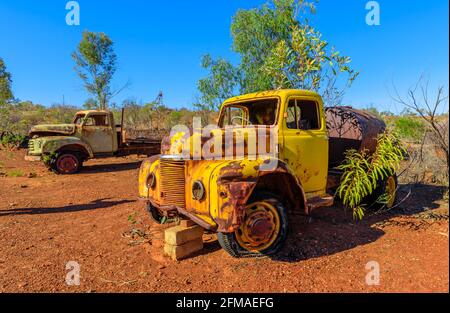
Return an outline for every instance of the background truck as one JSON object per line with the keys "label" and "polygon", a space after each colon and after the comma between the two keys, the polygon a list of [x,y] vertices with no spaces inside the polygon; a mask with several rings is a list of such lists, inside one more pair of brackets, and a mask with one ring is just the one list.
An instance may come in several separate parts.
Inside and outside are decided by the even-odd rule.
{"label": "background truck", "polygon": [[[334,191],[339,185],[342,173],[337,167],[345,159],[345,152],[351,149],[373,153],[377,146],[377,136],[385,130],[385,123],[374,115],[347,107],[337,107],[324,109],[322,99],[317,93],[301,90],[278,90],[243,95],[226,100],[221,107],[218,124],[219,132],[231,128],[236,136],[251,126],[273,130],[278,142],[276,153],[271,158],[276,160],[276,166],[269,170],[262,167],[267,160],[247,154],[244,158],[192,160],[180,157],[179,141],[173,140],[170,153],[152,157],[142,163],[139,176],[139,194],[154,219],[161,222],[180,215],[191,220],[207,230],[218,233],[218,242],[231,256],[238,257],[252,255],[269,255],[277,252],[285,241],[288,229],[288,212],[309,215],[316,207],[331,206],[334,200]],[[397,181],[394,173],[380,182],[367,201],[373,201],[381,195],[388,194],[386,206],[393,207],[396,195]],[[233,152],[236,148],[235,136],[231,136]],[[257,137],[257,144],[270,139]],[[194,140],[192,134],[186,141]],[[227,140],[224,135],[222,145]]]}
{"label": "background truck", "polygon": [[25,159],[31,161],[42,161],[55,172],[61,174],[72,174],[77,172],[81,169],[83,162],[89,159],[116,156],[123,156],[134,154],[151,156],[160,153],[161,141],[161,135],[154,131],[148,130],[125,130],[124,125],[124,110],[122,110],[121,124],[116,125],[113,113],[109,111],[98,110],[77,111],[71,124],[39,125],[33,126],[29,133],[28,151]]}

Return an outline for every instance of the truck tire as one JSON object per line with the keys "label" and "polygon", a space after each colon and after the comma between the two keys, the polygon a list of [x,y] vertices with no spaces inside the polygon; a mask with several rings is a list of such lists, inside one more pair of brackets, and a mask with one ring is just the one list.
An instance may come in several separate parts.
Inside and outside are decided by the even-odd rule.
{"label": "truck tire", "polygon": [[82,166],[83,160],[78,152],[67,151],[63,151],[58,153],[56,157],[51,161],[51,169],[55,172],[62,175],[69,174],[74,174],[80,171]]}
{"label": "truck tire", "polygon": [[373,193],[365,198],[362,203],[366,204],[368,209],[373,211],[374,210],[378,210],[384,207],[385,208],[390,209],[395,205],[397,198],[397,194],[398,182],[396,174],[393,174],[382,180],[377,184],[377,188],[373,192]]}
{"label": "truck tire", "polygon": [[286,239],[288,231],[288,219],[286,207],[276,196],[267,192],[257,191],[250,199],[247,205],[244,220],[239,229],[232,233],[218,233],[218,241],[221,246],[227,253],[236,258],[243,257],[257,257],[273,255],[281,249]]}

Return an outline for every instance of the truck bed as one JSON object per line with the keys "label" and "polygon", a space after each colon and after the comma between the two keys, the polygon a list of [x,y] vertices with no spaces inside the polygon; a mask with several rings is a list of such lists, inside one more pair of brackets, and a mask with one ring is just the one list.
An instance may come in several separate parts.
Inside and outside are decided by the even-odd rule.
{"label": "truck bed", "polygon": [[124,156],[134,154],[151,156],[152,155],[159,154],[161,150],[161,142],[163,137],[166,132],[161,130],[133,129],[126,129],[122,130],[118,126],[117,132],[119,147],[118,146],[117,156]]}

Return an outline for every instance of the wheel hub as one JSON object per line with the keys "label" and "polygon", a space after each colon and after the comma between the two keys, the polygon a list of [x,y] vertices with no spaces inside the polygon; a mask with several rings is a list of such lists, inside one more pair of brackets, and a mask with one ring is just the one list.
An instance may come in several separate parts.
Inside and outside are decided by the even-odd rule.
{"label": "wheel hub", "polygon": [[250,251],[261,251],[266,249],[271,246],[278,236],[280,228],[280,219],[276,208],[268,202],[258,202],[252,204],[247,207],[245,220],[235,234],[237,240],[242,247]]}
{"label": "wheel hub", "polygon": [[60,171],[65,173],[69,173],[74,171],[76,169],[77,165],[77,161],[75,157],[71,155],[63,155],[62,157],[58,159],[57,166]]}
{"label": "wheel hub", "polygon": [[254,242],[260,242],[266,240],[274,230],[274,225],[271,221],[269,215],[262,212],[254,214],[249,218],[248,224],[247,222],[248,234],[249,238]]}

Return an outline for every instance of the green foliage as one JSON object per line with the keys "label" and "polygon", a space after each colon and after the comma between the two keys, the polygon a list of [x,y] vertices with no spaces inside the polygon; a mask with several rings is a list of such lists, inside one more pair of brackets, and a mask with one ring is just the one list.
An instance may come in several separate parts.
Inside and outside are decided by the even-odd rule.
{"label": "green foliage", "polygon": [[[42,160],[45,165],[47,166],[51,166],[52,162],[54,162],[56,159],[58,155],[56,151],[51,151],[53,152],[43,154],[42,156]],[[54,148],[53,146],[52,148]]]}
{"label": "green foliage", "polygon": [[130,224],[136,224],[137,222],[135,216],[136,218],[136,212],[135,212],[132,214],[128,215],[127,219]]}
{"label": "green foliage", "polygon": [[234,67],[231,63],[223,59],[213,60],[209,54],[202,57],[202,67],[210,72],[207,77],[199,80],[198,84],[198,88],[202,95],[201,99],[201,103],[197,103],[193,105],[199,109],[215,111],[224,100],[234,95],[238,86],[240,79],[240,73],[238,69]]}
{"label": "green foliage", "polygon": [[12,102],[3,105],[0,110],[0,133],[5,131],[20,135],[27,135],[32,125],[43,124],[68,123],[72,121],[74,115],[78,108],[71,106],[56,104],[50,107],[45,107],[41,105],[33,103],[29,101],[25,101],[21,102]]}
{"label": "green foliage", "polygon": [[379,135],[376,150],[374,154],[370,155],[366,151],[360,152],[353,150],[347,151],[345,161],[337,168],[343,171],[340,184],[336,191],[336,195],[342,199],[344,205],[352,210],[354,219],[362,219],[366,204],[361,201],[373,192],[379,182],[385,180],[388,176],[393,175],[398,168],[406,152],[397,135],[393,133],[385,132]]}
{"label": "green foliage", "polygon": [[105,33],[97,33],[85,31],[76,51],[72,53],[72,57],[76,63],[75,70],[84,83],[86,90],[96,99],[99,109],[106,109],[109,101],[115,92],[111,91],[110,83],[117,68],[116,62],[117,58],[113,48],[113,42]]}
{"label": "green foliage", "polygon": [[376,107],[372,106],[369,107],[365,109],[362,110],[370,113],[374,115],[379,118],[382,118],[382,113],[380,113]]}
{"label": "green foliage", "polygon": [[[22,102],[13,102],[3,105],[0,111],[0,134],[4,132],[14,134],[13,138],[4,140],[16,142],[22,141],[28,133],[30,129],[33,125],[44,124],[52,124],[71,123],[75,114],[81,108],[65,105],[56,104],[50,107],[47,107],[27,101]],[[155,101],[143,104],[139,104],[135,101],[130,99],[123,102],[122,106],[126,108],[124,124],[126,128],[146,130],[151,129],[167,130],[176,125],[181,124],[191,126],[194,116],[198,116],[202,117],[204,123],[213,122],[218,112],[204,111],[195,111],[185,108],[173,109]],[[121,106],[111,105],[110,109],[114,115],[115,121],[118,125],[121,120]]]}
{"label": "green foliage", "polygon": [[[223,59],[214,60],[208,55],[204,57],[202,64],[205,69],[209,70],[209,75],[199,81],[198,85],[201,96],[199,100],[208,108],[217,108],[223,99],[239,93],[247,93],[273,89],[288,88],[297,88],[314,90],[322,94],[327,104],[332,105],[340,104],[344,89],[350,86],[359,73],[350,68],[350,57],[343,56],[326,42],[319,31],[312,27],[307,17],[315,12],[315,4],[301,0],[274,0],[258,8],[247,10],[239,10],[233,18],[231,29],[233,40],[233,51],[240,55],[240,64],[235,66]],[[339,74],[347,74],[346,79],[341,79]]]}
{"label": "green foliage", "polygon": [[13,94],[11,88],[12,81],[11,76],[11,74],[6,70],[6,66],[2,58],[0,56],[0,110],[2,105],[3,104],[12,100],[13,98]]}
{"label": "green foliage", "polygon": [[380,134],[378,138],[377,147],[375,153],[371,156],[371,160],[370,167],[368,172],[371,176],[373,185],[376,185],[377,181],[385,179],[389,176],[394,174],[396,170],[398,170],[400,166],[400,162],[404,159],[404,157],[407,153],[400,140],[397,134],[384,132],[385,133]]}
{"label": "green foliage", "polygon": [[22,146],[26,140],[26,136],[22,134],[16,134],[8,132],[5,132],[1,137],[1,142],[2,146],[9,148],[7,149],[16,148]]}
{"label": "green foliage", "polygon": [[414,141],[415,142],[420,142],[424,135],[425,131],[425,125],[417,118],[406,116],[397,118],[394,122],[395,129],[398,134],[400,138]]}
{"label": "green foliage", "polygon": [[[127,99],[121,104],[125,109],[125,115],[124,124],[126,128],[143,129],[151,128],[157,130],[170,130],[173,126],[181,124],[189,126],[192,125],[193,119],[195,117],[203,114],[203,111],[194,111],[186,108],[172,109],[161,103],[155,102],[155,101],[143,104],[138,104],[134,99]],[[116,120],[121,121],[120,111],[114,111]],[[208,111],[206,114],[210,117],[216,114]],[[207,119],[207,121],[212,120],[212,118]]]}
{"label": "green foliage", "polygon": [[99,109],[99,105],[97,100],[92,98],[88,98],[85,102],[84,101],[83,108],[87,110]]}
{"label": "green foliage", "polygon": [[321,34],[307,23],[305,24],[294,24],[291,28],[291,35],[289,39],[279,41],[268,56],[262,68],[265,73],[271,78],[271,89],[295,88],[302,89],[308,89],[316,91],[323,95],[327,104],[332,105],[340,104],[343,91],[336,87],[339,74],[345,72],[348,76],[346,83],[348,87],[359,74],[349,67],[351,59],[345,56],[340,56],[340,53],[333,47],[328,50],[328,43],[321,39]]}
{"label": "green foliage", "polygon": [[303,2],[298,2],[291,0],[275,0],[271,3],[266,3],[261,7],[248,10],[239,10],[233,18],[231,28],[231,32],[233,40],[232,46],[234,51],[240,55],[241,61],[239,68],[242,73],[242,84],[240,90],[243,93],[253,92],[272,89],[272,80],[269,72],[265,71],[264,66],[268,57],[273,53],[272,51],[278,46],[281,41],[289,42],[291,37],[291,29],[293,25],[298,25],[299,21],[296,20],[297,10],[301,9],[303,11]]}
{"label": "green foliage", "polygon": [[7,173],[7,176],[10,177],[21,177],[25,176],[24,172],[23,171],[19,169],[14,169],[16,170],[12,170]]}

